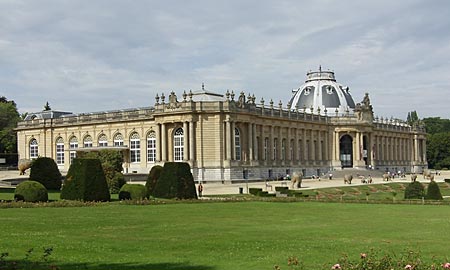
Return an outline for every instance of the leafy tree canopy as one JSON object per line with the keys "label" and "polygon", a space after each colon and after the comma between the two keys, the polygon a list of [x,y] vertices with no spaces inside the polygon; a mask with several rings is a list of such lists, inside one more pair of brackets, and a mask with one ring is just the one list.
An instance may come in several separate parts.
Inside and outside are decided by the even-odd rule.
{"label": "leafy tree canopy", "polygon": [[18,121],[20,121],[20,116],[17,110],[16,102],[12,101],[8,101],[6,97],[2,96],[0,98],[0,153],[17,153],[17,144],[16,133],[14,129],[17,125]]}

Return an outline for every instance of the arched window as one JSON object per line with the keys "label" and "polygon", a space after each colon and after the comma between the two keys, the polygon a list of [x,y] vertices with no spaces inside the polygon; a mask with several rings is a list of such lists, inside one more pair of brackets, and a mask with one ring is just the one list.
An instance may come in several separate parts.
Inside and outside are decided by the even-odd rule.
{"label": "arched window", "polygon": [[121,133],[119,133],[115,135],[113,141],[114,146],[123,146],[124,144],[124,142],[123,137]]}
{"label": "arched window", "polygon": [[281,160],[285,160],[286,158],[286,139],[282,139],[281,144],[282,142],[281,147]]}
{"label": "arched window", "polygon": [[76,152],[77,151],[73,150],[78,148],[78,141],[76,137],[74,136],[70,139],[69,144],[69,146],[70,150],[71,150],[69,154],[70,156],[70,161],[71,163],[73,159],[76,158]]}
{"label": "arched window", "polygon": [[130,137],[130,160],[132,163],[136,163],[140,162],[140,138],[138,134],[139,133],[134,132]]}
{"label": "arched window", "polygon": [[148,134],[147,139],[147,162],[152,163],[154,163],[156,160],[156,133],[153,131],[152,131]]}
{"label": "arched window", "polygon": [[88,148],[88,147],[92,147],[93,145],[93,141],[91,136],[90,135],[86,135],[83,140],[83,147]]}
{"label": "arched window", "polygon": [[101,147],[106,147],[108,146],[107,137],[105,134],[101,134],[98,139],[98,146]]}
{"label": "arched window", "polygon": [[64,141],[60,136],[56,141],[56,163],[59,165],[64,164]]}
{"label": "arched window", "polygon": [[234,136],[235,142],[235,160],[241,160],[241,147],[240,132],[238,128],[235,128],[235,138]]}
{"label": "arched window", "polygon": [[183,161],[184,155],[184,133],[182,128],[179,128],[175,131],[174,136],[174,161]]}
{"label": "arched window", "polygon": [[38,158],[38,143],[36,139],[32,139],[29,144],[30,156],[31,159]]}

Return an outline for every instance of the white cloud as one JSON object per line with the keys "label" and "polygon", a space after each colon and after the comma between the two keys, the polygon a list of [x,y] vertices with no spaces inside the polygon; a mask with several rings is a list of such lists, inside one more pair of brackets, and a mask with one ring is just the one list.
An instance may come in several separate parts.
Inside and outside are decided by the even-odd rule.
{"label": "white cloud", "polygon": [[433,6],[425,1],[394,2],[390,1],[225,1],[139,1],[132,4],[121,1],[46,1],[16,0],[0,2],[0,94],[16,101],[21,112],[40,110],[48,99],[54,109],[82,112],[148,106],[153,105],[155,93],[177,91],[180,96],[183,90],[199,90],[203,81],[209,91],[224,92],[229,89],[254,93],[259,101],[260,97],[288,102],[292,90],[303,82],[306,72],[319,66],[335,70],[339,82],[350,87],[356,101],[360,101],[366,91],[370,92],[375,111],[379,115],[405,118],[408,111],[415,110],[423,117],[437,115],[450,119],[445,98],[450,94],[449,64],[450,60],[450,19],[446,13],[450,5],[447,1],[439,0]]}

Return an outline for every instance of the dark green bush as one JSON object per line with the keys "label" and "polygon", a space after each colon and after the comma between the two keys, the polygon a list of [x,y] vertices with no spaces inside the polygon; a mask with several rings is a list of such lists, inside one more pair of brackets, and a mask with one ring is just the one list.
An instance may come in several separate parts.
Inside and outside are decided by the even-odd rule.
{"label": "dark green bush", "polygon": [[113,171],[108,171],[105,175],[106,180],[108,185],[109,190],[111,194],[115,194],[119,193],[120,190],[123,185],[127,183],[126,182],[124,178],[124,176],[121,172]]}
{"label": "dark green bush", "polygon": [[34,181],[28,180],[30,181],[25,181],[21,183],[16,187],[14,197],[15,201],[36,202],[44,202],[48,201],[48,193],[46,188],[40,183],[36,181]]}
{"label": "dark green bush", "polygon": [[178,162],[166,162],[164,165],[163,170],[158,180],[154,189],[151,194],[153,197],[162,198],[192,199],[197,199],[197,197],[194,180],[188,163]]}
{"label": "dark green bush", "polygon": [[259,193],[262,192],[262,188],[249,188],[249,193],[253,195],[258,196]]}
{"label": "dark green bush", "polygon": [[275,189],[275,191],[282,192],[280,193],[287,192],[288,188],[289,189],[288,187],[284,187],[276,186]]}
{"label": "dark green bush", "polygon": [[123,185],[119,192],[119,199],[122,200],[141,200],[147,197],[147,192],[145,186],[144,186],[140,184],[126,184],[124,185]]}
{"label": "dark green bush", "polygon": [[439,186],[435,181],[431,181],[427,189],[426,199],[431,200],[443,200],[442,194],[441,194]]}
{"label": "dark green bush", "polygon": [[39,157],[33,161],[30,170],[30,180],[36,181],[44,185],[47,190],[61,190],[62,177],[60,172],[54,160],[50,158],[46,157]]}
{"label": "dark green bush", "polygon": [[163,170],[163,167],[159,165],[156,165],[152,167],[147,178],[146,184],[145,185],[147,192],[147,196],[150,196],[156,185],[157,181],[161,174]]}
{"label": "dark green bush", "polygon": [[445,179],[443,180],[447,183],[450,183],[450,179]]}
{"label": "dark green bush", "polygon": [[405,199],[420,199],[425,196],[424,191],[424,187],[420,182],[416,181],[414,182],[412,182],[406,187],[405,192]]}
{"label": "dark green bush", "polygon": [[100,161],[97,159],[87,159],[75,158],[73,160],[66,177],[61,193],[61,199],[88,201],[110,201],[110,195],[104,173],[102,169]]}
{"label": "dark green bush", "polygon": [[105,150],[80,153],[77,158],[95,159],[99,159],[102,165],[102,167],[108,186],[109,190],[111,194],[117,194],[121,188],[126,182],[123,176],[122,171],[123,157],[120,151],[104,149]]}

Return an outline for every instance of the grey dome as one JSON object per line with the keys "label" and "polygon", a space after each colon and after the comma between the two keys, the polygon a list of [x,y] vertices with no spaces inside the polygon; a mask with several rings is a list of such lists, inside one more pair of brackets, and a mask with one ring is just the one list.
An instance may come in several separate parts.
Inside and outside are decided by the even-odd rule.
{"label": "grey dome", "polygon": [[349,91],[349,89],[336,82],[335,76],[333,71],[322,71],[320,67],[318,71],[311,71],[307,73],[307,77],[305,83],[298,88],[293,90],[294,94],[290,101],[290,109],[293,110],[297,109],[304,110],[308,113],[310,113],[312,107],[315,114],[320,107],[320,114],[324,115],[326,110],[328,115],[332,116],[336,115],[336,109],[339,114],[345,113],[348,111],[352,111],[355,107],[355,103]]}

